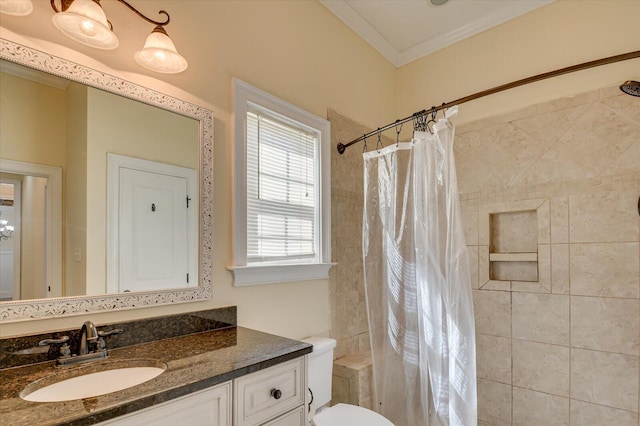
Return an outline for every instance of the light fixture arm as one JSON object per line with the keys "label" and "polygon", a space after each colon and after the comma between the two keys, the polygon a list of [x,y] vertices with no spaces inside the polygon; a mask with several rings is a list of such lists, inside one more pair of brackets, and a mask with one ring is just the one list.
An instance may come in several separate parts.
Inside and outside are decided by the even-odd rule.
{"label": "light fixture arm", "polygon": [[[164,10],[160,10],[158,14],[167,16],[165,21],[156,21],[149,18],[143,14],[125,0],[115,0],[123,4],[141,18],[146,21],[157,26],[163,26],[167,25],[170,21],[170,17],[168,13]],[[73,2],[75,0],[59,0],[60,4],[60,8],[59,10],[56,4],[56,0],[50,0],[51,8],[57,13],[66,11]],[[100,4],[100,0],[93,0],[95,3]]]}
{"label": "light fixture arm", "polygon": [[126,6],[135,13],[141,18],[150,23],[154,24],[158,26],[163,26],[167,25],[170,21],[170,16],[165,10],[161,10],[157,13],[162,15],[162,14],[166,16],[166,21],[162,22],[156,21],[149,18],[140,12],[125,0],[116,0]]}

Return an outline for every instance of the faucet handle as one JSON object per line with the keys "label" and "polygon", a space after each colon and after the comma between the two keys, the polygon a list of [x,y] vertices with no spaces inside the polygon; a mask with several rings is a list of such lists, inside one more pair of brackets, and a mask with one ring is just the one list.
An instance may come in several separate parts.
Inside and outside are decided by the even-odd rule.
{"label": "faucet handle", "polygon": [[61,344],[65,343],[69,341],[69,336],[65,335],[58,339],[47,339],[41,340],[38,344],[38,346],[47,346],[53,344]]}
{"label": "faucet handle", "polygon": [[47,339],[41,340],[38,344],[38,346],[47,346],[51,344],[61,344],[59,350],[60,358],[71,358],[71,351],[69,346],[67,342],[69,341],[69,336],[65,335],[58,339]]}
{"label": "faucet handle", "polygon": [[113,330],[103,331],[98,331],[98,333],[97,333],[99,337],[107,337],[107,336],[119,334],[123,332],[123,329],[111,329]]}

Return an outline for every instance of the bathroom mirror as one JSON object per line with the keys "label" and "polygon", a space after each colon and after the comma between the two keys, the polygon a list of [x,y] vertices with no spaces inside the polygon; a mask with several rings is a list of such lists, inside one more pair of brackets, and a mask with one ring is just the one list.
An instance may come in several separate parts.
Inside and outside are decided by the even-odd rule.
{"label": "bathroom mirror", "polygon": [[[27,116],[0,117],[4,124],[0,133],[0,220],[6,220],[14,236],[0,240],[0,253],[9,241],[19,234],[22,246],[18,253],[29,253],[28,260],[34,266],[15,270],[27,280],[34,280],[32,275],[46,276],[46,284],[21,288],[20,279],[14,279],[12,299],[17,295],[21,300],[0,301],[0,321],[11,321],[107,310],[132,308],[211,299],[212,290],[212,157],[213,117],[210,111],[190,103],[1,38],[0,53],[4,103],[9,97],[17,112],[25,103],[35,114]],[[188,241],[184,249],[164,256],[172,262],[184,252],[183,264],[190,265],[184,279],[140,286],[118,285],[121,270],[147,270],[147,276],[162,268],[148,262],[164,253],[148,254],[146,263],[139,257],[149,249],[130,252],[117,263],[118,229],[126,229],[112,200],[125,200],[128,196],[132,206],[144,199],[144,211],[153,218],[127,222],[126,234],[136,234],[153,222],[155,227],[144,232],[157,240],[145,243],[151,248],[163,244],[168,247],[178,240]],[[120,169],[143,174],[147,182],[157,182],[176,171],[190,177],[194,194],[169,195],[166,199],[182,199],[194,213],[190,224],[178,224],[191,230],[181,237],[161,218],[176,216],[165,212],[157,201],[174,182],[163,180],[151,198],[137,192],[127,195],[117,192],[129,174],[114,179]],[[17,227],[11,224],[19,214],[26,218],[28,213],[39,218],[41,224],[21,220]],[[3,107],[3,115],[12,115],[11,111]],[[121,263],[130,260],[126,267]]]}

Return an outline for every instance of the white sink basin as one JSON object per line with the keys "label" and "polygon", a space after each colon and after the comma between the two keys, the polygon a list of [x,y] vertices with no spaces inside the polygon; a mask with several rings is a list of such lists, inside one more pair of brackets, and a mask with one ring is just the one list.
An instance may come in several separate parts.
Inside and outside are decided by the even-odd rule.
{"label": "white sink basin", "polygon": [[34,402],[61,402],[98,396],[125,389],[141,384],[156,377],[165,371],[166,364],[153,360],[136,360],[129,362],[121,361],[101,364],[96,372],[96,366],[88,366],[81,371],[77,370],[69,370],[62,373],[49,376],[32,383],[25,388],[20,395],[22,399]]}

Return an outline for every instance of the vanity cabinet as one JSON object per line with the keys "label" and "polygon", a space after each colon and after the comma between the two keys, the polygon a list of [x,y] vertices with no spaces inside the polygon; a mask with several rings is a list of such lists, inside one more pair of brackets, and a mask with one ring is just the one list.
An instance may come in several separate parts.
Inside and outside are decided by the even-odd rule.
{"label": "vanity cabinet", "polygon": [[307,422],[305,399],[307,386],[306,381],[306,356],[299,358],[242,376],[231,381],[126,415],[100,423],[100,425],[127,426],[151,425],[158,426],[174,426],[180,424],[204,426],[306,426]]}
{"label": "vanity cabinet", "polygon": [[232,426],[232,383],[229,381],[211,388],[196,392],[129,414],[100,423],[99,426],[138,426],[143,425],[166,426],[185,425]]}

